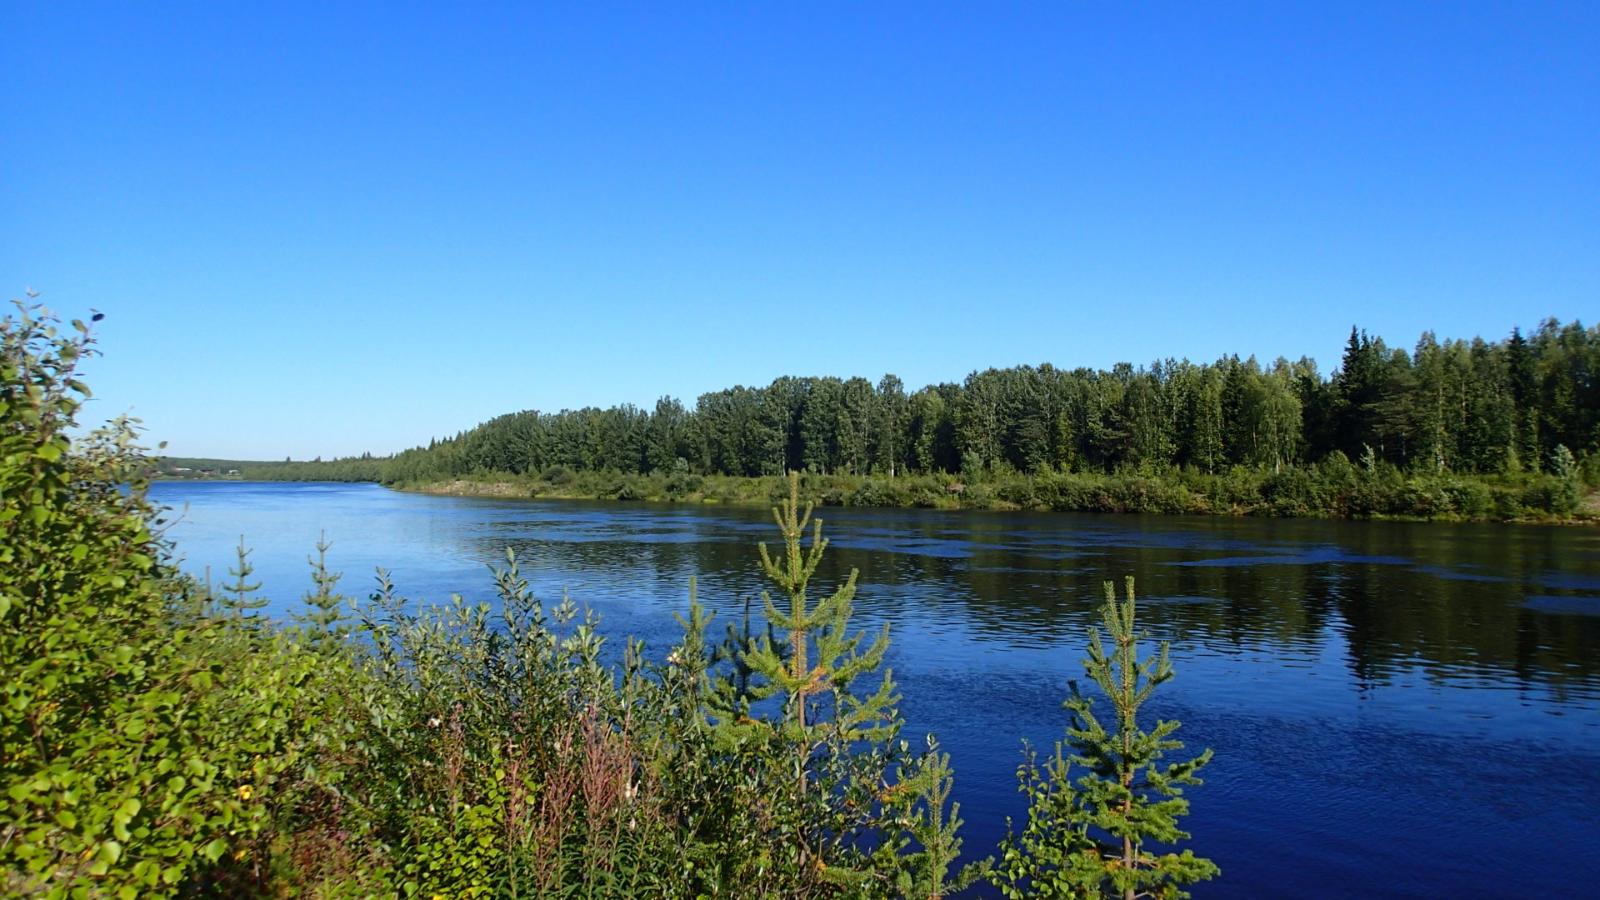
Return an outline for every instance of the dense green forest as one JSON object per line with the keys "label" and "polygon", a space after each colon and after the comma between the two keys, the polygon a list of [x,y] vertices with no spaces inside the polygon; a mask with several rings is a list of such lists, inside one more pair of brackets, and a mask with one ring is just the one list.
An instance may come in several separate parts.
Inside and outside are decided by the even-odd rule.
{"label": "dense green forest", "polygon": [[1101,629],[1091,629],[1084,668],[1091,694],[1071,685],[1064,734],[1045,761],[1025,752],[1017,774],[1028,812],[988,859],[963,852],[952,762],[936,741],[904,738],[896,683],[884,664],[890,633],[866,634],[852,625],[855,571],[828,590],[811,583],[828,545],[795,476],[774,513],[778,540],[751,555],[772,587],[761,612],[716,631],[690,580],[681,639],[661,658],[631,639],[609,654],[595,618],[569,598],[548,606],[533,595],[510,549],[494,574],[495,601],[424,606],[404,598],[381,570],[378,588],[363,601],[342,595],[321,543],[310,563],[310,588],[288,618],[267,618],[243,542],[227,585],[203,585],[181,573],[162,534],[168,515],[147,498],[151,465],[128,418],[82,433],[76,419],[89,392],[75,369],[94,349],[88,326],[25,307],[0,323],[0,894],[9,897],[397,897],[941,898],[983,879],[1006,897],[1186,896],[1185,886],[1220,875],[1217,865],[1188,849],[1179,822],[1210,751],[1183,758],[1174,720],[1141,726],[1138,708],[1173,673],[1165,644],[1151,655],[1136,628],[1132,579],[1120,599],[1106,582]]}
{"label": "dense green forest", "polygon": [[1513,518],[1531,513],[1569,516],[1579,509],[1583,483],[1600,479],[1600,328],[1548,320],[1529,337],[1516,330],[1505,341],[1439,340],[1426,333],[1409,352],[1353,328],[1339,368],[1325,378],[1310,359],[1263,364],[1231,355],[1208,365],[1169,360],[1138,368],[1121,363],[1109,371],[1026,366],[973,372],[964,382],[933,385],[908,393],[899,379],[781,377],[766,387],[735,387],[701,395],[693,408],[666,396],[650,411],[631,406],[507,414],[465,432],[385,458],[373,456],[245,469],[246,478],[297,480],[366,480],[418,486],[458,480],[524,479],[531,494],[768,500],[772,486],[743,490],[715,478],[773,476],[792,469],[809,473],[827,500],[868,505],[940,505],[1312,515],[1397,515]]}

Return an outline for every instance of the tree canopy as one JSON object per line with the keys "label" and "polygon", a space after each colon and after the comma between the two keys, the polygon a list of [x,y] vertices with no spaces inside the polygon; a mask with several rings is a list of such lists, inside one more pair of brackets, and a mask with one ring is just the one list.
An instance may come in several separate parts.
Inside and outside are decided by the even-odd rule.
{"label": "tree canopy", "polygon": [[1600,328],[1548,320],[1528,336],[1516,329],[1507,340],[1441,340],[1426,332],[1409,352],[1353,327],[1340,366],[1325,378],[1311,359],[1260,361],[1228,355],[1210,364],[1168,359],[1137,367],[1123,362],[1108,370],[1025,365],[970,373],[961,383],[933,384],[909,393],[900,378],[781,377],[764,387],[738,386],[702,394],[693,406],[665,396],[649,411],[630,406],[505,414],[469,430],[394,455],[275,467],[267,477],[423,482],[481,473],[536,474],[552,468],[640,473],[683,471],[740,476],[777,475],[792,469],[825,474],[876,475],[1005,470],[1025,473],[1159,471],[1177,467],[1211,474],[1239,467],[1277,469],[1319,462],[1338,452],[1351,461],[1370,457],[1407,471],[1486,474],[1548,470],[1562,446],[1581,460],[1600,449]]}

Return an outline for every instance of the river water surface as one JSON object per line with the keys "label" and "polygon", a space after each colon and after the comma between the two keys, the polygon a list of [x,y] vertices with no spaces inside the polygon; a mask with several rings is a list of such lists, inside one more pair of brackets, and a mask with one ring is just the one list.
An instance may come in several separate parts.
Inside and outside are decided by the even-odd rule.
{"label": "river water surface", "polygon": [[[1223,878],[1194,890],[1196,897],[1569,896],[1600,878],[1600,530],[1583,528],[895,510],[825,509],[831,552],[813,584],[828,590],[853,567],[860,570],[856,620],[865,628],[888,622],[909,737],[935,731],[954,760],[967,849],[985,855],[1024,808],[1014,778],[1024,738],[1045,749],[1062,734],[1066,681],[1080,676],[1086,627],[1094,620],[1104,579],[1137,576],[1141,624],[1171,644],[1177,675],[1147,706],[1151,718],[1180,718],[1187,747],[1216,750],[1185,821],[1196,851],[1221,865]],[[658,659],[676,639],[689,576],[698,575],[701,598],[727,620],[761,588],[754,543],[775,537],[769,513],[751,509],[564,501],[521,502],[414,495],[370,485],[169,482],[152,489],[178,520],[170,532],[189,571],[222,582],[242,534],[276,613],[291,612],[308,585],[306,557],[324,531],[345,593],[366,596],[375,566],[386,567],[405,596],[419,600],[494,599],[486,566],[514,546],[537,592],[549,602],[564,590],[600,613],[614,645],[627,633],[643,638]]]}

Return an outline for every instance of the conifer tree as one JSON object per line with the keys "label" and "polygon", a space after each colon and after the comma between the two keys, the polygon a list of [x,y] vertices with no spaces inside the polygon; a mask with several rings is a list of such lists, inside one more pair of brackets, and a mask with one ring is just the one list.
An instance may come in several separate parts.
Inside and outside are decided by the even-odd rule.
{"label": "conifer tree", "polygon": [[[806,757],[817,743],[830,737],[842,742],[882,740],[892,735],[888,729],[896,700],[891,674],[887,670],[876,693],[860,699],[851,692],[855,679],[879,668],[888,645],[888,627],[863,651],[864,633],[850,633],[850,621],[858,571],[852,570],[845,583],[813,605],[808,597],[808,585],[829,543],[822,535],[822,520],[813,518],[814,505],[808,502],[802,515],[799,508],[798,472],[790,472],[788,498],[772,512],[784,541],[783,555],[775,559],[763,543],[759,547],[763,573],[784,593],[788,606],[781,610],[768,592],[763,594],[766,617],[773,629],[788,636],[787,647],[781,651],[771,639],[763,640],[744,660],[764,681],[752,689],[757,700],[780,693],[784,696],[785,722],[795,737],[802,739],[802,756],[797,765],[800,789],[804,790]],[[832,719],[820,720],[813,715],[819,697],[832,698]],[[813,526],[810,546],[801,546],[807,525]]]}
{"label": "conifer tree", "polygon": [[1527,466],[1536,470],[1539,463],[1539,443],[1537,381],[1534,358],[1529,343],[1518,328],[1514,328],[1511,336],[1506,345],[1506,362],[1508,387],[1515,409],[1516,456]]}
{"label": "conifer tree", "polygon": [[905,806],[910,814],[905,826],[907,834],[917,846],[902,855],[895,887],[899,897],[935,900],[964,890],[986,874],[993,860],[985,859],[968,864],[952,875],[951,868],[960,856],[963,842],[957,834],[962,823],[959,804],[949,803],[954,777],[949,755],[941,751],[936,740],[930,734],[928,746],[910,773],[901,771],[896,788],[897,795],[906,798]]}
{"label": "conifer tree", "polygon": [[[725,722],[737,723],[750,718],[753,680],[756,673],[747,660],[761,646],[751,626],[751,601],[747,598],[743,605],[741,621],[738,626],[728,623],[723,638],[711,652],[710,666],[726,665],[726,669],[710,683],[707,707],[710,712]],[[781,652],[783,648],[769,622],[765,635],[766,642]],[[695,622],[692,608],[690,620],[683,623],[687,632]]]}
{"label": "conifer tree", "polygon": [[1549,467],[1550,475],[1556,479],[1557,487],[1551,505],[1552,511],[1561,514],[1569,514],[1577,510],[1580,502],[1581,488],[1578,466],[1575,457],[1564,444],[1558,444],[1552,452]]}
{"label": "conifer tree", "polygon": [[326,562],[326,553],[331,547],[323,532],[316,545],[317,557],[308,559],[314,589],[302,597],[307,610],[295,617],[305,628],[310,641],[316,647],[329,642],[338,643],[349,633],[349,616],[345,615],[346,598],[337,592],[337,584],[343,573],[329,571]]}
{"label": "conifer tree", "polygon": [[[783,715],[775,730],[742,714],[721,713],[724,741],[751,735],[761,742],[774,735],[793,750],[793,803],[814,810],[810,822],[828,821],[826,829],[808,825],[795,833],[795,862],[803,869],[813,869],[824,882],[863,888],[876,870],[850,844],[858,836],[877,827],[872,810],[889,789],[885,778],[893,756],[890,745],[900,729],[892,676],[886,669],[876,690],[865,697],[855,694],[855,680],[879,670],[888,645],[887,627],[864,649],[865,633],[850,631],[857,571],[832,593],[812,603],[807,589],[828,545],[810,503],[800,512],[798,472],[790,472],[786,502],[772,511],[784,541],[783,553],[775,559],[764,544],[759,547],[763,573],[785,594],[786,608],[781,610],[769,592],[762,595],[769,632],[742,658],[752,677],[748,701],[782,697]],[[801,545],[808,525],[812,526],[810,545]]]}
{"label": "conifer tree", "polygon": [[250,596],[260,589],[262,583],[248,581],[254,570],[248,559],[250,551],[245,544],[242,534],[236,549],[237,557],[237,568],[228,568],[228,574],[234,578],[234,582],[223,586],[223,590],[232,595],[221,600],[222,607],[234,616],[243,616],[250,612],[263,608],[268,601],[264,598]]}
{"label": "conifer tree", "polygon": [[[1211,758],[1210,749],[1187,761],[1163,763],[1168,753],[1184,746],[1172,737],[1181,723],[1163,720],[1147,731],[1138,726],[1137,713],[1156,687],[1174,676],[1165,642],[1154,658],[1139,659],[1133,578],[1128,577],[1125,600],[1118,602],[1112,582],[1106,582],[1102,615],[1109,651],[1099,628],[1091,628],[1085,671],[1112,707],[1104,722],[1094,711],[1094,702],[1073,684],[1065,705],[1071,714],[1064,744],[1058,741],[1053,759],[1041,771],[1032,753],[1018,771],[1023,790],[1030,798],[1029,820],[1022,834],[1007,833],[994,881],[1007,897],[1187,897],[1182,887],[1220,874],[1216,865],[1190,851],[1157,853],[1146,848],[1151,842],[1171,847],[1190,837],[1176,823],[1189,810],[1182,787],[1201,783],[1196,774]],[[1085,770],[1074,782],[1074,765]]]}
{"label": "conifer tree", "polygon": [[673,614],[683,629],[683,639],[668,657],[668,664],[680,680],[689,708],[697,712],[696,719],[702,724],[705,720],[698,712],[714,687],[709,674],[717,659],[705,638],[705,630],[715,618],[715,613],[707,611],[699,599],[697,578],[691,576],[689,580],[689,602],[688,615]]}

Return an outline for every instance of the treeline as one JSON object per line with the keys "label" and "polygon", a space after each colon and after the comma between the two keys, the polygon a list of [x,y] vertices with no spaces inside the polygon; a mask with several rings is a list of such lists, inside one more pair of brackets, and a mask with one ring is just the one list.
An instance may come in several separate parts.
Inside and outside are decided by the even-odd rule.
{"label": "treeline", "polygon": [[1175,466],[1212,474],[1236,466],[1273,468],[1315,462],[1337,452],[1356,462],[1368,453],[1405,471],[1484,473],[1547,470],[1559,445],[1582,458],[1600,447],[1600,329],[1549,320],[1529,338],[1516,331],[1506,341],[1441,341],[1426,333],[1410,353],[1353,330],[1340,367],[1324,378],[1310,359],[1266,365],[1232,355],[1209,365],[1169,360],[1143,368],[1121,363],[1109,371],[1026,366],[974,372],[962,384],[945,383],[908,393],[899,379],[781,377],[764,388],[735,387],[702,395],[692,409],[667,396],[650,411],[627,405],[547,413],[527,411],[500,416],[466,432],[386,458],[367,457],[278,468],[279,477],[319,477],[422,482],[480,472],[529,473],[559,465],[573,469],[647,473],[683,465],[695,473],[758,476],[797,470],[820,473],[877,474],[956,472],[1002,468],[1023,472],[1161,471]]}

